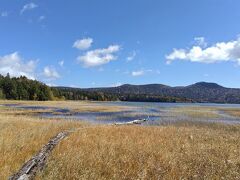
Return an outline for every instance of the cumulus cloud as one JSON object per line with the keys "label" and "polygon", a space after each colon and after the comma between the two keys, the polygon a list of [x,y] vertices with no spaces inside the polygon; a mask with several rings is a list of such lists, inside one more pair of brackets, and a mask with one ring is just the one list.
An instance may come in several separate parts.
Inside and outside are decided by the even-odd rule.
{"label": "cumulus cloud", "polygon": [[25,11],[32,10],[38,7],[38,5],[34,3],[27,3],[29,4],[25,4],[22,9],[21,8],[20,14],[23,14]]}
{"label": "cumulus cloud", "polygon": [[127,62],[134,60],[134,58],[135,58],[137,54],[136,51],[133,51],[127,58]]}
{"label": "cumulus cloud", "polygon": [[8,16],[8,12],[6,11],[2,12],[0,14],[1,17],[7,17]]}
{"label": "cumulus cloud", "polygon": [[85,39],[80,39],[75,41],[73,45],[73,47],[78,49],[81,50],[86,50],[90,48],[93,42],[93,39],[91,38],[83,38]]}
{"label": "cumulus cloud", "polygon": [[80,56],[77,58],[78,62],[83,64],[84,67],[93,67],[98,66],[109,63],[109,62],[114,60],[118,58],[113,54],[120,50],[120,46],[118,45],[111,45],[107,48],[103,49],[97,49],[86,52],[84,55]]}
{"label": "cumulus cloud", "polygon": [[38,61],[31,60],[24,62],[22,57],[16,52],[14,52],[14,53],[2,56],[2,58],[0,55],[0,74],[5,75],[8,73],[12,76],[14,77],[25,76],[31,79],[35,79],[34,73],[37,62]]}
{"label": "cumulus cloud", "polygon": [[59,74],[54,67],[52,67],[46,66],[43,71],[43,75],[49,80],[54,80],[61,77],[60,76]]}
{"label": "cumulus cloud", "polygon": [[189,49],[174,49],[173,52],[166,56],[167,62],[168,63],[170,63],[175,60],[184,60],[193,62],[208,63],[222,62],[231,61],[238,62],[236,63],[240,64],[240,37],[235,40],[226,42],[220,42],[216,43],[211,46],[205,47],[205,48],[198,45],[194,46]]}
{"label": "cumulus cloud", "polygon": [[130,74],[135,77],[137,76],[141,76],[145,74],[145,71],[144,70],[140,70],[138,71],[134,71]]}
{"label": "cumulus cloud", "polygon": [[64,63],[64,60],[62,60],[58,62],[59,66],[63,67]]}

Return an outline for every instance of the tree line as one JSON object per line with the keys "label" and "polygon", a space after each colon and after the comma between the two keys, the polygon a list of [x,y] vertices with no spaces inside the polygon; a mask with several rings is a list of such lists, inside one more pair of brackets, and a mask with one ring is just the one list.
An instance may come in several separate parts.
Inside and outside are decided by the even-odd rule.
{"label": "tree line", "polygon": [[83,100],[106,101],[113,101],[118,100],[117,96],[99,92],[89,92],[81,90],[74,89],[68,88],[58,88],[50,87],[43,83],[36,80],[31,80],[24,76],[16,77],[11,77],[8,73],[6,76],[0,75],[0,99],[17,100],[34,100],[38,101],[57,100]]}
{"label": "tree line", "polygon": [[141,94],[123,93],[116,93],[104,92],[100,90],[94,91],[89,90],[89,91],[77,88],[61,87],[57,87],[59,88],[54,88],[54,92],[53,94],[58,97],[63,97],[68,100],[83,100],[104,101],[122,101],[143,102],[192,102],[192,101],[186,98],[168,96],[156,95]]}
{"label": "tree line", "polygon": [[67,100],[84,100],[101,101],[116,101],[120,100],[118,96],[114,94],[109,93],[99,92],[94,91],[94,92],[83,90],[84,89],[74,88],[63,87],[59,87],[57,88],[52,88],[53,92],[53,94],[57,97],[63,97]]}
{"label": "tree line", "polygon": [[36,80],[31,80],[24,76],[16,77],[11,78],[9,74],[5,76],[0,75],[0,99],[19,100],[33,100],[37,101],[58,100],[81,100],[104,101],[132,101],[155,102],[185,102],[190,101],[184,98],[165,96],[158,95],[136,94],[127,93],[121,94],[113,93],[98,91],[89,91],[77,88],[59,87],[50,87],[43,83]]}
{"label": "tree line", "polygon": [[18,78],[14,77],[11,78],[9,74],[5,76],[0,75],[0,99],[20,100],[35,100],[40,101],[53,100],[54,98],[53,92],[52,92],[51,88],[44,84],[35,80],[31,80],[24,76],[16,77]]}

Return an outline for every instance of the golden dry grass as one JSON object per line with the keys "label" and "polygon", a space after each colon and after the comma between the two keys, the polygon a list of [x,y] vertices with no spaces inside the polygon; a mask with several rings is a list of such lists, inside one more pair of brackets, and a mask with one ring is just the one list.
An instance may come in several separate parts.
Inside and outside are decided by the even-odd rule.
{"label": "golden dry grass", "polygon": [[212,107],[179,107],[175,108],[171,108],[172,113],[179,114],[191,117],[192,118],[216,118],[220,117],[218,113],[217,112],[218,108]]}
{"label": "golden dry grass", "polygon": [[57,146],[48,162],[48,166],[36,179],[133,179],[240,179],[240,126],[231,126],[211,125],[209,126],[177,126],[154,127],[124,126],[119,127],[111,126],[105,126],[86,129],[74,133]]}
{"label": "golden dry grass", "polygon": [[[232,126],[213,124],[197,123],[194,125],[189,122],[174,125],[150,127],[132,126],[90,126],[77,122],[58,120],[42,119],[28,115],[37,113],[43,110],[33,110],[13,109],[0,106],[0,179],[5,179],[11,174],[20,168],[24,162],[32,157],[45,144],[60,131],[80,127],[85,128],[74,132],[60,143],[53,152],[48,161],[48,165],[44,171],[37,175],[37,179],[240,179],[240,126]],[[38,102],[0,101],[0,104],[16,104],[48,106],[53,107],[68,108],[74,111],[103,111],[108,112],[125,110],[129,107],[110,106],[104,103],[62,101],[48,102]],[[217,108],[188,107],[172,109],[172,113],[182,113],[192,117],[210,118],[215,117]]]}
{"label": "golden dry grass", "polygon": [[6,100],[0,100],[0,104],[19,104],[29,106],[43,106],[50,107],[67,108],[71,110],[73,112],[81,112],[85,111],[90,112],[116,112],[126,110],[128,110],[130,107],[125,106],[109,105],[105,102],[101,102],[83,101],[24,101]]}
{"label": "golden dry grass", "polygon": [[39,151],[41,147],[45,144],[54,136],[61,131],[81,126],[81,124],[77,122],[66,121],[60,120],[46,120],[27,116],[19,115],[18,110],[14,110],[10,115],[8,109],[1,107],[0,110],[0,179],[7,179],[7,177],[18,170],[23,164],[25,162],[30,159],[33,155]]}
{"label": "golden dry grass", "polygon": [[230,108],[226,109],[223,109],[223,112],[228,114],[232,116],[239,117],[240,117],[240,108]]}

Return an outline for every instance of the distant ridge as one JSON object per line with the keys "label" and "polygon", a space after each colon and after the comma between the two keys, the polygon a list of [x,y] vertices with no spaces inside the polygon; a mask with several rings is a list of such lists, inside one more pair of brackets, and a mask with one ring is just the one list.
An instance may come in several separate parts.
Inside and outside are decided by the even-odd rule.
{"label": "distant ridge", "polygon": [[[187,101],[196,102],[220,103],[240,103],[240,89],[236,88],[227,88],[215,83],[207,82],[198,82],[188,86],[183,86],[173,87],[162,84],[154,84],[136,85],[126,84],[116,87],[91,88],[87,88],[79,89],[87,92],[99,92],[113,94],[117,95],[120,97],[128,97],[133,96],[144,97],[153,96],[170,97],[174,97],[187,100]],[[143,101],[147,101],[147,98],[143,98],[142,97]]]}
{"label": "distant ridge", "polygon": [[214,83],[203,82],[200,82],[196,83],[192,85],[188,86],[190,87],[205,88],[211,88],[213,89],[216,88],[214,89],[219,88],[224,88],[224,87],[218,84]]}

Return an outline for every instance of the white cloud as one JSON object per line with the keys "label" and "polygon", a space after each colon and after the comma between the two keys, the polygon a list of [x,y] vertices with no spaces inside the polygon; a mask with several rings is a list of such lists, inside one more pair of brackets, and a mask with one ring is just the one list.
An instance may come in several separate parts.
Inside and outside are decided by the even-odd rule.
{"label": "white cloud", "polygon": [[107,48],[103,49],[97,49],[86,52],[83,56],[80,56],[77,58],[78,62],[83,63],[83,66],[86,67],[93,67],[98,66],[109,63],[111,61],[117,59],[117,57],[113,54],[120,50],[120,46],[118,45],[112,45]]}
{"label": "white cloud", "polygon": [[69,86],[69,87],[74,88],[79,88],[79,86],[77,85],[72,84],[70,85]]}
{"label": "white cloud", "polygon": [[64,63],[64,60],[62,60],[58,62],[59,66],[63,67]]}
{"label": "white cloud", "polygon": [[6,17],[10,14],[6,11],[2,12],[0,14],[1,17]]}
{"label": "white cloud", "polygon": [[56,87],[58,85],[51,83],[46,83],[46,85],[52,87]]}
{"label": "white cloud", "polygon": [[117,87],[123,85],[122,83],[118,82],[114,84],[109,85],[111,86],[109,87]]}
{"label": "white cloud", "polygon": [[141,76],[145,74],[145,71],[144,70],[140,70],[138,71],[134,71],[130,74],[135,77],[137,76]]}
{"label": "white cloud", "polygon": [[139,70],[133,71],[132,70],[131,75],[136,77],[137,76],[142,76],[148,74],[160,74],[160,71],[159,70],[147,69],[143,69]]}
{"label": "white cloud", "polygon": [[22,9],[21,8],[20,14],[23,14],[25,11],[32,10],[38,7],[38,5],[34,3],[27,3],[29,4],[25,4]]}
{"label": "white cloud", "polygon": [[14,52],[14,53],[0,57],[0,74],[5,75],[8,73],[12,76],[17,77],[21,76],[25,76],[31,79],[35,79],[34,73],[37,62],[38,61],[30,60],[26,62],[23,61],[23,57],[22,59],[17,52]]}
{"label": "white cloud", "polygon": [[203,47],[203,48],[207,47],[207,42],[206,42],[204,37],[195,37],[194,40],[198,46]]}
{"label": "white cloud", "polygon": [[208,47],[204,48],[200,46],[193,46],[192,48],[188,49],[174,49],[173,52],[166,56],[167,62],[168,64],[175,60],[184,60],[193,62],[208,63],[222,62],[231,61],[238,62],[236,63],[240,64],[240,38],[237,39],[232,41],[224,42],[219,42]]}
{"label": "white cloud", "polygon": [[134,58],[135,58],[137,54],[136,51],[132,51],[134,52],[131,52],[129,56],[127,58],[127,62],[134,60]]}
{"label": "white cloud", "polygon": [[60,76],[58,72],[56,71],[54,67],[52,67],[46,66],[43,71],[43,75],[49,80],[54,80],[58,78],[60,78]]}
{"label": "white cloud", "polygon": [[93,39],[91,38],[83,38],[85,39],[80,39],[75,41],[73,45],[73,47],[78,49],[81,50],[86,50],[90,48],[93,42]]}
{"label": "white cloud", "polygon": [[40,22],[44,20],[45,19],[47,18],[44,16],[40,16],[38,19]]}

